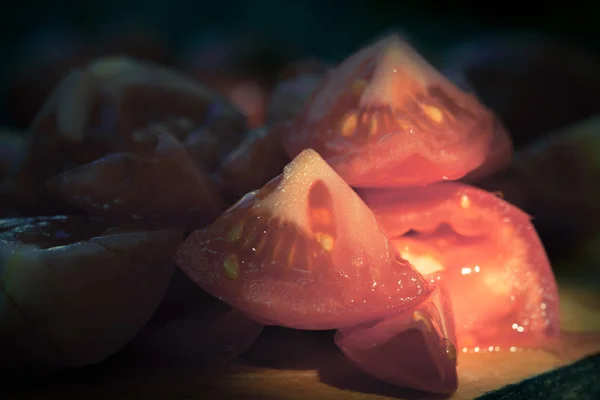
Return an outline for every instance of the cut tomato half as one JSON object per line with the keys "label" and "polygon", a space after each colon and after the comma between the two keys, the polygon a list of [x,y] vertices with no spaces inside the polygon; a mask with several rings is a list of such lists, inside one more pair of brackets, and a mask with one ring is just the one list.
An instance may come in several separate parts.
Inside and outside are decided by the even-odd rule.
{"label": "cut tomato half", "polygon": [[345,355],[367,373],[378,379],[398,386],[411,388],[431,393],[450,394],[455,392],[458,386],[454,325],[451,308],[447,298],[439,286],[432,294],[415,308],[383,320],[368,324],[338,331],[335,337],[335,342]]}
{"label": "cut tomato half", "polygon": [[481,166],[488,156],[497,126],[494,115],[473,96],[462,92],[395,34],[376,42],[354,54],[328,73],[298,116],[294,119],[292,128],[284,140],[286,150],[292,158],[306,148],[314,148],[351,187],[384,187],[421,186],[438,181],[459,179],[472,170]]}
{"label": "cut tomato half", "polygon": [[433,281],[440,281],[449,291],[456,321],[458,345],[476,351],[534,345],[543,339],[559,333],[558,302],[557,286],[543,246],[527,214],[491,193],[459,183],[440,183],[421,189],[404,189],[362,192],[363,197],[391,238],[400,255],[409,261],[424,275]]}
{"label": "cut tomato half", "polygon": [[261,323],[301,329],[332,329],[354,325],[393,314],[418,304],[431,291],[431,287],[411,265],[398,257],[369,209],[350,187],[340,178],[314,150],[305,150],[284,168],[284,172],[261,189],[246,195],[209,227],[192,233],[179,249],[177,260],[181,268],[204,290],[246,313]]}

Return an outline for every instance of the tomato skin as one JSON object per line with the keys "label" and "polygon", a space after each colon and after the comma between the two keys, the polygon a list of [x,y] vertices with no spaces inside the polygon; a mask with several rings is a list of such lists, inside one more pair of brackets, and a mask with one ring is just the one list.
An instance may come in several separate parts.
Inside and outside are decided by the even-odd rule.
{"label": "tomato skin", "polygon": [[[559,331],[558,292],[555,280],[543,246],[527,214],[491,193],[459,183],[440,183],[425,188],[372,191],[362,191],[361,196],[370,207],[402,255],[430,279],[440,280],[450,293],[457,327],[458,347],[490,347],[536,346],[539,341],[557,335]],[[423,267],[430,267],[441,266],[439,271],[423,271]]]}
{"label": "tomato skin", "polygon": [[433,289],[407,262],[398,257],[370,211],[349,186],[313,151],[307,150],[291,162],[280,176],[258,191],[248,194],[226,212],[209,227],[192,233],[178,250],[177,262],[186,274],[207,292],[246,313],[260,323],[302,329],[333,329],[357,324],[396,313],[417,303]]}
{"label": "tomato skin", "polygon": [[[284,146],[290,158],[307,148],[314,148],[352,187],[396,187],[421,186],[440,181],[459,179],[480,166],[486,161],[499,126],[494,115],[473,96],[462,92],[434,69],[415,51],[393,34],[357,52],[327,74],[293,122],[289,134],[284,137]],[[503,130],[497,134],[507,135]]]}
{"label": "tomato skin", "polygon": [[[4,297],[0,303],[0,347],[14,353],[14,358],[3,356],[3,361],[12,367],[8,375],[31,373],[32,368],[43,370],[61,367],[74,367],[100,363],[123,348],[149,320],[162,300],[175,267],[171,255],[183,238],[182,230],[174,229],[151,231],[117,227],[85,217],[55,216],[0,220],[0,296]],[[17,310],[19,318],[13,319],[11,309]]]}
{"label": "tomato skin", "polygon": [[337,331],[335,341],[344,354],[369,374],[385,382],[400,386],[432,393],[451,394],[455,392],[458,386],[456,359],[455,336],[451,306],[441,288],[437,287],[428,298],[414,308],[380,321]]}
{"label": "tomato skin", "polygon": [[157,136],[157,145],[155,150],[149,154],[139,155],[128,153],[112,153],[93,162],[66,171],[47,180],[47,187],[66,201],[82,209],[91,216],[113,221],[142,220],[164,221],[173,226],[202,226],[212,221],[225,207],[209,179],[208,175],[198,168],[183,147],[172,135],[164,133]]}

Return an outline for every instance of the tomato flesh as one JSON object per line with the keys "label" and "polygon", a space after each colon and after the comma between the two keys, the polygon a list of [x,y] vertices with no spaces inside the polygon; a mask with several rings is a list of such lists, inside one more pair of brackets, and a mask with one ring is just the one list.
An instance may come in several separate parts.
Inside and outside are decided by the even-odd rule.
{"label": "tomato flesh", "polygon": [[420,189],[405,189],[362,192],[363,197],[391,238],[400,255],[411,262],[421,273],[433,281],[440,281],[450,293],[457,329],[458,346],[468,349],[483,350],[535,345],[541,340],[556,335],[558,331],[558,296],[556,284],[544,249],[532,225],[528,215],[493,194],[460,183],[441,183]]}
{"label": "tomato flesh", "polygon": [[290,132],[284,139],[284,146],[291,158],[306,148],[314,148],[351,187],[385,187],[422,186],[433,182],[458,179],[483,164],[491,150],[491,145],[499,127],[493,114],[474,97],[461,91],[432,67],[414,50],[397,36],[393,35],[376,42],[357,52],[327,74],[303,109],[294,120]]}
{"label": "tomato flesh", "polygon": [[333,329],[357,324],[396,313],[417,304],[432,288],[415,269],[397,256],[370,210],[349,186],[313,150],[305,150],[284,168],[284,172],[258,191],[249,193],[206,229],[193,232],[179,249],[177,260],[180,267],[203,289],[265,324],[304,329]]}
{"label": "tomato flesh", "polygon": [[456,365],[455,335],[451,308],[446,296],[439,286],[425,300],[414,308],[385,319],[359,326],[336,331],[335,342],[344,354],[369,374],[383,381],[396,385],[433,393],[447,394],[456,391],[458,384]]}

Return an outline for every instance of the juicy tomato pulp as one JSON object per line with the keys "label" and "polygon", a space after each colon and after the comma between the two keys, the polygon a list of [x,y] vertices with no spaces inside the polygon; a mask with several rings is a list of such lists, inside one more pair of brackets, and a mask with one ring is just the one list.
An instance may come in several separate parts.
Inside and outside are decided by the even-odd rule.
{"label": "juicy tomato pulp", "polygon": [[528,215],[491,193],[459,183],[439,183],[425,188],[374,191],[368,190],[361,193],[364,200],[369,205],[401,255],[432,282],[440,281],[450,293],[457,329],[458,346],[476,351],[532,345],[558,333],[558,296],[556,284],[544,249],[531,223]]}
{"label": "juicy tomato pulp", "polygon": [[204,290],[246,313],[261,323],[304,329],[332,329],[351,326],[396,314],[420,303],[433,289],[408,263],[398,257],[369,209],[353,190],[338,176],[315,151],[305,150],[286,166],[283,173],[259,190],[246,195],[208,228],[192,233],[180,248],[177,258],[178,264]]}
{"label": "juicy tomato pulp", "polygon": [[292,124],[291,131],[284,139],[284,146],[290,157],[294,157],[304,149],[311,148],[317,151],[350,186],[367,187],[423,186],[437,181],[458,179],[485,163],[495,137],[507,137],[492,113],[473,96],[462,92],[398,37],[392,36],[381,40],[352,55],[327,75]]}
{"label": "juicy tomato pulp", "polygon": [[457,354],[454,346],[455,340],[454,322],[450,305],[442,288],[437,287],[428,298],[414,308],[384,320],[338,331],[335,337],[336,345],[352,360],[371,375],[383,381],[400,386],[436,393],[452,393],[456,390],[458,383],[456,367]]}

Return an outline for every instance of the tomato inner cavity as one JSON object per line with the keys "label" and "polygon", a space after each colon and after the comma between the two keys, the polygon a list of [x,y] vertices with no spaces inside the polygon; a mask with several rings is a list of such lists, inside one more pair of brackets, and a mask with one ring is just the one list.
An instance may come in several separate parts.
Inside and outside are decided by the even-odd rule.
{"label": "tomato inner cavity", "polygon": [[477,233],[473,226],[469,225],[469,231],[463,232],[447,223],[442,222],[432,228],[414,229],[392,240],[401,256],[409,261],[416,269],[433,282],[439,282],[448,289],[456,322],[458,346],[465,352],[496,351],[524,346],[532,337],[526,333],[542,331],[546,322],[529,318],[522,310],[528,310],[531,304],[538,304],[539,295],[527,288],[539,287],[534,274],[527,273],[528,268],[524,244],[510,226],[501,226],[496,233]]}

